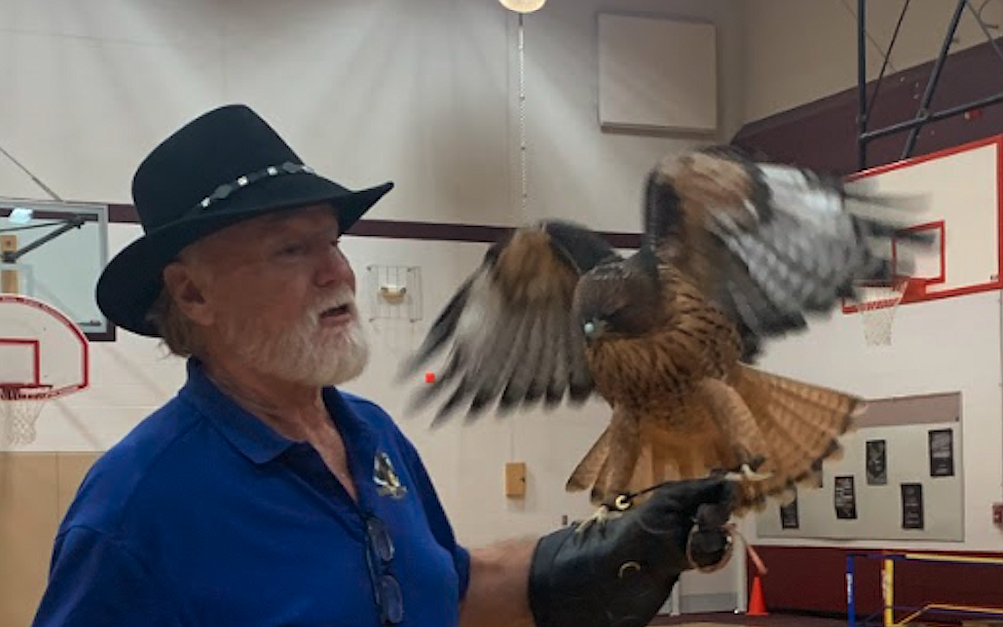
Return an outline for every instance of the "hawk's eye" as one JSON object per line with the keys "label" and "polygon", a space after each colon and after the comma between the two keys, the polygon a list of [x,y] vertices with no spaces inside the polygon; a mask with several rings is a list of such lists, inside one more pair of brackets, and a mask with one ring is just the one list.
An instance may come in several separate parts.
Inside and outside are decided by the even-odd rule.
{"label": "hawk's eye", "polygon": [[607,314],[606,321],[611,328],[618,330],[624,330],[629,324],[629,313],[626,308],[619,308],[610,313]]}
{"label": "hawk's eye", "polygon": [[606,321],[610,329],[617,332],[627,334],[642,334],[650,329],[652,322],[648,317],[645,310],[630,306],[625,306],[616,310],[606,317]]}

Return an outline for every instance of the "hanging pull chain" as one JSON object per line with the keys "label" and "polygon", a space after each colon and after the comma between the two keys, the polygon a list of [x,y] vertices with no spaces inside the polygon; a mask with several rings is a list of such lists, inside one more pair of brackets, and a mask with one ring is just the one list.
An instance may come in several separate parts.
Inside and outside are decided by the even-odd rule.
{"label": "hanging pull chain", "polygon": [[518,13],[518,55],[519,77],[519,116],[520,138],[520,169],[521,191],[520,205],[522,218],[525,223],[530,223],[528,204],[528,179],[526,125],[526,114],[525,110],[526,100],[525,67],[525,47],[524,18],[523,13]]}

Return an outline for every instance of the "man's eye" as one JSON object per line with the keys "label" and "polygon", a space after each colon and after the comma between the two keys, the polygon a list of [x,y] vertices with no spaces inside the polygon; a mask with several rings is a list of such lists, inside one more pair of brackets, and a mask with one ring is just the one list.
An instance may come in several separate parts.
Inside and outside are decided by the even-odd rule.
{"label": "man's eye", "polygon": [[291,244],[281,247],[279,251],[279,255],[284,256],[293,256],[298,255],[304,252],[305,248],[302,244]]}

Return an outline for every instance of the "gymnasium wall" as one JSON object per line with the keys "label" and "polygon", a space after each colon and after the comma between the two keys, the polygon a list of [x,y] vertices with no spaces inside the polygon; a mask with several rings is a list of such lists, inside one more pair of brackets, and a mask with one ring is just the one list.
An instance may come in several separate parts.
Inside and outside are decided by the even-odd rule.
{"label": "gymnasium wall", "polygon": [[[746,38],[746,53],[743,58],[746,81],[743,121],[747,123],[785,112],[857,86],[857,29],[855,0],[742,0],[745,19],[742,28]],[[956,5],[952,0],[910,0],[885,75],[889,76],[936,58]],[[905,2],[868,0],[865,21],[867,25],[867,78],[877,78]],[[966,10],[962,16],[951,51],[957,52],[986,43],[986,38],[971,12]],[[992,34],[999,38],[1003,7],[999,2],[971,2],[986,22],[995,27]]]}
{"label": "gymnasium wall", "polygon": [[[641,176],[660,155],[711,139],[729,140],[743,124],[792,111],[790,120],[825,121],[794,107],[852,87],[857,72],[852,2],[784,0],[549,0],[546,11],[526,17],[526,109],[529,201],[525,213],[520,205],[517,22],[493,0],[264,1],[91,0],[0,0],[0,143],[66,199],[129,204],[130,174],[153,145],[191,117],[223,102],[246,101],[272,121],[309,163],[352,188],[394,179],[398,185],[373,214],[372,218],[469,225],[511,226],[528,218],[569,216],[608,232],[638,231]],[[425,330],[428,319],[484,251],[484,244],[361,237],[345,239],[363,286],[366,263],[409,264],[422,254],[425,318],[414,325],[383,321],[368,323],[375,348],[370,372],[349,386],[387,406],[422,452],[461,539],[473,545],[513,535],[539,533],[590,510],[581,497],[562,493],[565,476],[606,421],[603,407],[482,423],[472,430],[450,425],[430,434],[427,414],[407,415],[403,390],[388,377],[400,356]],[[771,369],[876,396],[957,390],[964,396],[965,448],[965,512],[965,551],[996,551],[1001,538],[989,521],[989,503],[999,498],[1001,467],[999,294],[991,293],[902,310],[892,351],[864,353],[858,321],[837,316],[807,336],[769,351],[766,363]],[[71,492],[90,462],[183,383],[183,367],[151,341],[120,332],[117,341],[93,346],[93,389],[45,408],[37,443],[18,453],[0,453],[0,553],[18,558],[0,561],[0,627],[27,624],[44,581],[53,533]],[[600,133],[597,128],[595,15],[600,9],[633,14],[708,18],[718,24],[719,132],[716,138]],[[844,550],[826,542],[756,540],[773,570],[766,586],[768,604],[796,608],[815,599],[842,599],[842,572],[815,562],[819,554]],[[898,70],[933,59],[948,18],[940,0],[916,0],[893,60]],[[768,146],[782,156],[817,145],[813,156],[843,155],[854,130],[841,118],[829,135],[790,125],[787,139]],[[683,580],[692,597],[730,595],[739,584],[733,568],[711,577]],[[521,502],[502,498],[502,465],[511,459],[528,462],[528,494]],[[39,198],[42,192],[6,159],[0,159],[0,195]],[[885,44],[897,17],[897,3],[870,2],[872,31]],[[140,234],[139,226],[119,222],[109,229],[112,254]],[[966,15],[959,45],[981,55],[980,33]],[[988,3],[985,16],[998,24],[1003,18],[999,3]],[[873,47],[869,75],[875,77],[881,61]],[[801,605],[775,595],[800,591]],[[903,102],[914,94],[899,86]]]}
{"label": "gymnasium wall", "polygon": [[[1001,438],[1000,297],[995,291],[984,294],[901,308],[897,314],[892,348],[866,349],[859,319],[837,314],[801,339],[772,347],[763,363],[770,368],[878,398],[958,391],[962,396],[964,531],[964,542],[884,541],[878,540],[851,542],[805,538],[757,538],[754,542],[770,569],[763,586],[769,609],[842,613],[846,611],[845,555],[849,551],[867,549],[911,549],[981,555],[1000,555],[1001,531],[991,523],[991,504],[999,500],[1003,459]],[[782,160],[841,173],[856,171],[856,2],[803,3],[792,0],[745,0],[747,33],[745,123],[733,142]],[[871,129],[913,118],[956,3],[933,0],[913,1],[906,15],[872,114]],[[964,12],[932,106],[936,111],[998,93],[1000,62],[970,12]],[[997,604],[1002,592],[997,571],[978,566],[912,564],[896,571],[896,599],[906,605],[932,599],[971,604]],[[925,126],[913,154],[922,155],[1003,132],[1003,109],[997,104],[968,119],[961,117]],[[867,2],[868,6],[868,76],[871,94],[903,3]],[[858,612],[868,613],[878,608],[880,590],[876,560],[858,563]],[[905,133],[870,143],[870,166],[893,162],[901,155]],[[1001,3],[972,3],[989,24],[1001,24]]]}
{"label": "gymnasium wall", "polygon": [[[961,424],[963,432],[963,458],[970,461],[963,470],[964,508],[964,542],[928,542],[918,533],[915,540],[888,541],[814,540],[799,538],[759,538],[758,544],[792,546],[815,545],[819,546],[868,547],[986,551],[998,550],[1002,533],[991,521],[991,503],[1000,500],[1000,478],[1003,465],[1003,424],[1001,420],[1000,311],[999,292],[986,293],[902,306],[896,313],[891,346],[867,347],[859,315],[845,316],[837,311],[830,319],[820,321],[808,332],[770,347],[762,361],[764,369],[858,394],[865,398],[886,398],[938,393],[961,393]],[[918,456],[926,456],[926,449],[912,452]]]}
{"label": "gymnasium wall", "polygon": [[[238,1],[97,0],[83,4],[69,0],[0,0],[0,143],[65,199],[128,204],[133,168],[157,142],[191,118],[216,105],[239,100],[254,106],[278,128],[308,163],[351,188],[395,180],[397,187],[371,215],[374,219],[508,227],[533,217],[560,216],[578,219],[605,231],[636,232],[639,228],[640,183],[645,170],[662,154],[715,138],[600,133],[596,117],[596,13],[603,9],[642,15],[700,17],[718,25],[719,139],[727,140],[741,124],[741,7],[726,0],[553,0],[525,22],[529,198],[526,213],[520,204],[517,21],[494,0]],[[563,493],[565,477],[607,419],[601,406],[503,421],[488,420],[466,431],[452,424],[430,434],[427,414],[407,414],[403,387],[390,378],[399,357],[419,339],[447,296],[476,265],[486,245],[474,243],[347,237],[344,243],[364,289],[367,263],[422,265],[425,315],[418,323],[367,321],[374,347],[372,365],[365,376],[346,387],[374,398],[396,415],[423,455],[460,538],[471,546],[514,535],[538,534],[591,511],[582,496]],[[119,331],[116,342],[92,344],[92,388],[45,408],[35,444],[0,456],[5,469],[0,487],[0,553],[18,560],[0,559],[0,627],[27,625],[42,590],[54,533],[69,494],[95,456],[112,445],[184,383],[183,363],[166,355],[156,342]],[[41,198],[44,194],[7,159],[0,159],[0,196]],[[528,493],[522,501],[506,501],[502,491],[503,463],[514,459],[528,463]],[[691,584],[697,594],[734,596],[740,579],[737,568]],[[136,224],[115,223],[108,234],[112,254],[141,233]]]}
{"label": "gymnasium wall", "polygon": [[[796,537],[777,537],[776,531],[754,535],[754,542],[770,570],[764,585],[766,603],[771,609],[846,613],[845,555],[850,551],[913,550],[1001,556],[1001,529],[992,523],[992,503],[1000,500],[1000,479],[1003,462],[1003,424],[1001,420],[1000,293],[996,292],[903,306],[896,313],[891,347],[866,347],[860,316],[837,313],[802,337],[771,347],[762,364],[769,370],[856,393],[866,398],[887,398],[939,393],[961,393],[961,410],[955,478],[933,479],[925,474],[928,452],[916,433],[894,434],[888,438],[889,456],[913,455],[914,477],[894,477],[895,466],[889,464],[888,502],[876,505],[863,494],[879,490],[865,484],[862,466],[855,471],[858,508],[881,507],[885,524],[854,533],[852,525],[835,520],[831,472],[820,494],[810,497],[818,512],[828,515],[825,531],[848,529],[842,538],[826,539],[810,533],[795,533]],[[984,605],[1003,592],[998,568],[933,564],[909,564],[896,571],[896,599],[905,604],[923,600]],[[917,480],[927,484],[924,496],[927,519],[961,519],[962,539],[932,540],[924,531],[896,531],[893,536],[869,536],[902,524],[897,482]],[[858,612],[869,613],[879,608],[878,561],[860,561]],[[961,493],[938,494],[931,485],[940,480],[959,485]],[[899,446],[910,439],[921,444],[908,451]],[[850,440],[858,444],[867,437],[865,428]],[[861,520],[874,513],[857,510]],[[932,425],[919,425],[911,430],[923,431]],[[852,457],[861,458],[863,451],[853,450]],[[766,515],[771,520],[777,516],[773,510]]]}
{"label": "gymnasium wall", "polygon": [[[743,126],[733,139],[734,143],[776,159],[845,175],[857,170],[857,126],[858,110],[855,2],[833,0],[805,3],[794,0],[747,0],[746,107]],[[917,0],[909,3],[880,88],[876,82],[904,2],[868,2],[867,72],[870,113],[868,129],[875,130],[915,118],[956,3],[942,0]],[[930,106],[932,113],[976,101],[1001,93],[998,79],[1002,62],[972,16],[972,11],[964,11]],[[975,112],[925,125],[918,136],[913,155],[921,155],[1003,133],[1003,107],[996,105]],[[900,160],[908,132],[900,132],[868,142],[868,168]],[[993,37],[1000,38],[1003,19],[1003,4],[996,2],[970,3],[974,10],[980,9]]]}
{"label": "gymnasium wall", "polygon": [[[771,570],[762,582],[765,603],[770,611],[777,613],[816,614],[826,616],[845,616],[847,612],[847,592],[846,571],[847,555],[855,550],[832,546],[757,546],[758,553]],[[903,608],[917,608],[931,602],[998,608],[1003,594],[1003,579],[999,575],[1001,566],[980,564],[948,564],[932,561],[896,561],[894,569],[894,604]],[[880,611],[882,606],[881,560],[856,558],[854,568],[856,617],[861,620]],[[941,615],[921,624],[957,624],[961,617]],[[998,551],[984,552],[964,552],[964,558],[1001,558]],[[955,553],[946,551],[929,551],[948,559]],[[896,620],[903,620],[906,611],[895,611]]]}

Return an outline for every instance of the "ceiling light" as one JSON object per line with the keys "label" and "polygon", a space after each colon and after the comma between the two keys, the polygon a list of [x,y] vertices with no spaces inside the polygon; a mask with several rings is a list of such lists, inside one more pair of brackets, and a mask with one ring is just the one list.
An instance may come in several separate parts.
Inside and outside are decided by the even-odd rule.
{"label": "ceiling light", "polygon": [[531,13],[541,9],[547,0],[499,0],[504,7],[512,11],[519,13]]}

